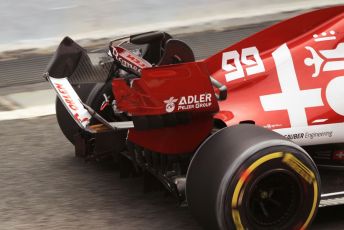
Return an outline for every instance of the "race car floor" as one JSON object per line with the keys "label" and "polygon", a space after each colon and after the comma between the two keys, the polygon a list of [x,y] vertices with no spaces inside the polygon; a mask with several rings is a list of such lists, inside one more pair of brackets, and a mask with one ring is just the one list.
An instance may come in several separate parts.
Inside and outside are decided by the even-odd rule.
{"label": "race car floor", "polygon": [[[187,209],[178,207],[172,197],[166,195],[162,192],[156,192],[144,194],[142,190],[142,178],[120,179],[117,171],[105,164],[87,163],[74,157],[73,146],[64,138],[57,125],[55,116],[47,116],[33,119],[5,121],[1,121],[0,147],[1,151],[0,166],[0,229],[96,229],[117,229],[121,230],[140,229],[168,229],[172,230],[176,229],[201,229]],[[343,216],[344,206],[322,208],[319,212],[312,229],[344,229],[344,223]]]}

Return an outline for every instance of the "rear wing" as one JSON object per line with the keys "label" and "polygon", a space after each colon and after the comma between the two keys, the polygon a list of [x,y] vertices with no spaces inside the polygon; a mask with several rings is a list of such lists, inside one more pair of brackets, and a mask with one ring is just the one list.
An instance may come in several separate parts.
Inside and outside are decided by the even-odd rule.
{"label": "rear wing", "polygon": [[108,78],[113,61],[112,57],[104,55],[105,52],[98,52],[89,53],[70,38],[66,36],[60,44],[53,56],[45,71],[44,76],[50,84],[66,109],[79,127],[84,130],[88,130],[89,123],[92,117],[96,119],[109,128],[114,130],[132,127],[132,124],[125,124],[125,127],[117,122],[111,123],[108,122],[87,105],[83,103],[78,95],[73,88],[72,83],[81,83],[96,82],[100,80],[103,82]]}
{"label": "rear wing", "polygon": [[91,115],[83,106],[79,97],[75,91],[70,83],[68,78],[73,75],[82,59],[87,59],[86,51],[72,40],[66,36],[60,44],[47,67],[46,71],[44,75],[47,81],[51,84],[52,88],[56,91],[57,95],[61,101],[80,128],[85,129],[88,124],[90,123]]}
{"label": "rear wing", "polygon": [[88,110],[86,110],[79,97],[71,85],[74,84],[96,82],[104,82],[108,77],[113,60],[111,57],[107,56],[105,52],[88,52],[69,37],[65,37],[60,44],[47,67],[44,76],[56,92],[61,101],[75,121],[84,130],[90,121],[91,115]]}
{"label": "rear wing", "polygon": [[90,113],[86,110],[81,102],[81,100],[75,91],[70,83],[67,78],[56,78],[52,77],[47,73],[46,72],[45,76],[48,81],[55,91],[62,103],[73,118],[80,128],[85,129],[90,122],[91,117],[92,117]]}

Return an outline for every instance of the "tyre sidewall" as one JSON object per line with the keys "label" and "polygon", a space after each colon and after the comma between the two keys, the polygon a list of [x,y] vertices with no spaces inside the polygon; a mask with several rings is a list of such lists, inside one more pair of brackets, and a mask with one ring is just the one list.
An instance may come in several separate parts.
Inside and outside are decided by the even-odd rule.
{"label": "tyre sidewall", "polygon": [[[244,160],[240,166],[235,168],[233,173],[226,173],[221,183],[217,199],[218,200],[216,210],[220,211],[217,213],[218,221],[221,229],[228,229],[229,226],[236,226],[238,229],[239,220],[245,229],[247,228],[252,229],[251,223],[248,219],[247,204],[246,198],[250,196],[250,190],[258,177],[270,170],[274,170],[279,169],[288,171],[297,178],[297,183],[301,186],[302,190],[300,196],[302,197],[296,213],[294,217],[295,221],[300,220],[295,226],[295,223],[290,226],[280,227],[278,229],[300,229],[304,226],[308,226],[313,219],[318,206],[320,194],[319,188],[320,186],[320,180],[318,171],[309,155],[300,148],[292,143],[287,144],[263,148],[256,146],[257,149],[251,148],[252,154],[245,153],[251,156]],[[247,180],[243,183],[240,191],[243,201],[239,207],[235,208],[231,207],[234,192],[237,188],[240,178],[247,169],[252,165],[273,154],[276,156],[281,153],[280,157],[270,159],[255,168],[250,174]],[[290,167],[290,163],[286,162],[286,159],[290,161],[290,157],[294,160],[296,159],[311,171],[313,177],[310,182],[310,179],[301,173]],[[269,229],[266,225],[263,229]],[[234,220],[234,216],[239,219]],[[271,229],[276,229],[276,227],[272,227]],[[258,229],[256,225],[254,229]]]}
{"label": "tyre sidewall", "polygon": [[277,133],[255,125],[245,124],[241,124],[222,129],[211,136],[203,142],[194,155],[190,163],[186,178],[186,195],[190,210],[198,221],[207,229],[228,229],[228,225],[225,219],[225,205],[228,188],[241,170],[243,166],[249,167],[246,162],[255,157],[257,153],[273,146],[284,146],[291,148],[300,153],[309,164],[314,171],[318,181],[320,181],[316,167],[313,161],[307,153],[299,146]]}

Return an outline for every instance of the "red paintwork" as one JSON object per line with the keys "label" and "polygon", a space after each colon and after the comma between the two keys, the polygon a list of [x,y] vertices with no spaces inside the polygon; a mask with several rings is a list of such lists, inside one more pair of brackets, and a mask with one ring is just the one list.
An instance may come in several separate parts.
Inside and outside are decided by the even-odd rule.
{"label": "red paintwork", "polygon": [[[311,77],[315,67],[309,67],[304,64],[304,59],[310,56],[310,52],[303,47],[310,46],[319,49],[334,49],[344,38],[344,7],[340,6],[311,12],[288,20],[275,25],[231,46],[209,58],[205,62],[211,75],[222,83],[227,85],[229,94],[228,100],[219,102],[221,111],[229,111],[233,112],[234,118],[222,120],[229,126],[238,123],[243,120],[254,120],[258,125],[265,126],[271,124],[280,124],[279,128],[286,128],[290,127],[289,119],[287,111],[264,112],[259,99],[260,96],[279,93],[281,92],[280,84],[278,78],[274,61],[271,54],[282,44],[286,43],[291,51],[298,78],[300,89],[304,89],[322,88],[322,94],[325,94],[325,88],[329,81],[335,77],[344,75],[343,71],[322,73],[319,77],[315,78]],[[264,73],[254,75],[226,83],[225,74],[221,67],[222,57],[222,53],[228,51],[236,50],[240,53],[242,49],[253,46],[257,47],[263,60],[266,70]],[[344,117],[337,114],[332,110],[324,100],[325,106],[306,109],[307,116],[310,123],[315,120],[324,113],[331,113],[331,118],[325,122],[329,123],[336,123],[344,121]],[[320,34],[325,31],[334,30],[337,32],[337,40],[326,42],[314,43],[313,34]],[[215,115],[216,118],[223,119],[219,115]]]}
{"label": "red paintwork", "polygon": [[213,89],[208,76],[202,68],[201,63],[194,62],[196,63],[188,63],[171,66],[163,66],[155,68],[142,69],[142,77],[139,79],[135,79],[130,87],[127,84],[124,79],[114,79],[112,85],[117,104],[119,109],[130,113],[135,116],[146,115],[154,115],[167,114],[164,101],[171,97],[178,98],[182,96],[197,95],[204,93],[212,93],[212,106],[210,107],[197,109],[197,112],[216,112],[218,109],[217,101],[215,98]]}
{"label": "red paintwork", "polygon": [[164,101],[171,97],[178,98],[190,95],[211,94],[211,106],[206,108],[184,110],[191,112],[193,123],[160,129],[145,131],[129,130],[128,139],[135,143],[157,152],[175,154],[192,152],[209,134],[213,126],[212,121],[212,114],[218,111],[219,109],[209,78],[202,67],[202,63],[188,63],[171,66],[165,66],[154,68],[143,69],[141,78],[133,81],[130,88],[123,79],[115,79],[112,84],[118,108],[135,116],[168,114]]}
{"label": "red paintwork", "polygon": [[[291,53],[300,90],[320,88],[324,105],[305,109],[309,126],[315,119],[323,118],[324,113],[328,119],[321,124],[328,124],[344,122],[344,117],[333,111],[326,100],[325,91],[326,87],[331,80],[339,76],[344,76],[344,70],[321,72],[317,78],[313,78],[314,67],[305,65],[304,60],[312,55],[310,51],[305,49],[306,45],[319,50],[331,50],[336,48],[339,43],[344,42],[344,5],[312,12],[284,21],[231,46],[209,58],[203,61],[143,69],[141,78],[134,81],[132,87],[128,87],[122,78],[113,81],[114,94],[120,109],[136,116],[167,114],[164,101],[171,97],[178,98],[184,96],[208,93],[212,94],[212,104],[209,108],[193,109],[187,110],[197,117],[191,124],[146,131],[129,130],[129,140],[153,151],[169,154],[192,152],[200,145],[209,134],[212,128],[212,122],[213,118],[221,120],[228,126],[233,125],[245,120],[253,120],[259,125],[268,127],[275,124],[280,128],[291,128],[290,118],[287,110],[269,111],[264,111],[260,98],[261,96],[281,93],[281,87],[272,53],[284,44],[288,47]],[[229,72],[222,69],[222,57],[225,52],[237,50],[240,55],[242,50],[251,47],[257,47],[266,71],[248,76],[246,68],[251,67],[240,60],[246,75],[242,78],[227,82],[224,75]],[[226,100],[217,102],[214,98],[214,90],[209,80],[210,75],[228,87],[228,96]],[[336,31],[336,39],[323,42],[315,42],[312,35],[331,30]]]}

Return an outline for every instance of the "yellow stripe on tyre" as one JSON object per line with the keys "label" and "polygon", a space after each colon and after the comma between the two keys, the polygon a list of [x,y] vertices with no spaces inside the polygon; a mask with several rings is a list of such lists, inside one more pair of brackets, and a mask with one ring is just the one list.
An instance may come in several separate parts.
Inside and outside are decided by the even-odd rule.
{"label": "yellow stripe on tyre", "polygon": [[302,227],[301,226],[301,230],[303,230],[307,228],[315,212],[317,206],[318,198],[318,186],[315,175],[312,170],[311,170],[306,166],[303,163],[290,153],[286,153],[284,157],[282,161],[282,162],[286,164],[303,178],[303,179],[308,182],[306,183],[313,184],[313,192],[314,194],[312,208],[308,217],[306,221]]}
{"label": "yellow stripe on tyre", "polygon": [[313,216],[314,216],[317,205],[318,199],[318,186],[315,175],[312,170],[311,170],[300,161],[294,156],[290,153],[283,154],[282,152],[276,152],[267,155],[257,160],[248,167],[244,172],[240,178],[234,190],[232,201],[232,216],[236,229],[243,230],[244,228],[242,224],[240,214],[238,210],[238,206],[240,205],[239,198],[240,193],[243,186],[246,180],[251,173],[258,167],[267,161],[279,158],[283,158],[282,162],[286,164],[302,177],[306,181],[313,184],[313,192],[314,192],[312,208],[308,217],[306,221],[300,229],[303,230],[307,228]]}
{"label": "yellow stripe on tyre", "polygon": [[242,175],[239,180],[235,188],[234,193],[232,199],[232,215],[234,223],[237,229],[244,229],[244,228],[241,221],[240,215],[238,209],[237,211],[239,200],[239,195],[242,187],[245,181],[250,174],[258,167],[262,164],[270,160],[277,159],[275,158],[280,158],[284,155],[283,154],[282,152],[274,152],[276,153],[272,153],[260,158],[250,165],[244,173],[244,178]]}

